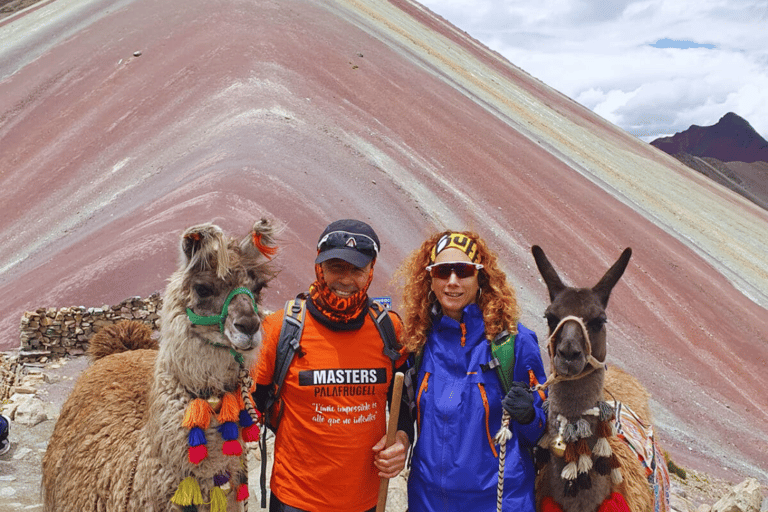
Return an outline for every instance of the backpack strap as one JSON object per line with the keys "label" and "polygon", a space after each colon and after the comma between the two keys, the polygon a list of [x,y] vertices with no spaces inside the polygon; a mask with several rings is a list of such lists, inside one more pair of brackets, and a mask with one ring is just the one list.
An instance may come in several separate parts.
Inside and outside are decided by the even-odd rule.
{"label": "backpack strap", "polygon": [[515,335],[512,335],[506,330],[498,334],[491,344],[492,360],[485,364],[481,364],[482,371],[495,369],[505,394],[508,392],[514,379],[515,347]]}
{"label": "backpack strap", "polygon": [[[288,300],[285,305],[282,325],[278,340],[271,388],[270,388],[264,410],[264,424],[269,428],[276,431],[284,411],[284,407],[279,407],[275,417],[272,417],[274,404],[278,401],[288,369],[296,353],[301,357],[305,354],[301,351],[300,341],[303,330],[306,311],[306,294],[299,294],[293,299]],[[262,457],[260,478],[261,496],[261,508],[266,508],[266,465],[267,457],[266,434],[267,428],[262,429],[261,446]]]}
{"label": "backpack strap", "polygon": [[393,322],[390,316],[388,309],[383,306],[377,301],[371,300],[369,303],[369,315],[376,326],[384,345],[383,349],[383,353],[392,361],[393,369],[392,375],[394,376],[395,366],[400,357],[400,346],[398,342]]}
{"label": "backpack strap", "polygon": [[[283,321],[277,344],[272,384],[266,410],[269,411],[272,405],[278,400],[289,368],[295,354],[302,358],[304,354],[301,349],[300,342],[303,331],[306,312],[306,299],[304,294],[300,294],[295,298],[287,301],[285,305]],[[276,418],[269,418],[273,428],[276,429],[282,415],[282,407]]]}

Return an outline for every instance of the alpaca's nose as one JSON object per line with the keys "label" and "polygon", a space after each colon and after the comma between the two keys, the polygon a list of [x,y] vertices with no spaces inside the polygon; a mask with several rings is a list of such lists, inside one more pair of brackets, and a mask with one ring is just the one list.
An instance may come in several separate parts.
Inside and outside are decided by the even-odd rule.
{"label": "alpaca's nose", "polygon": [[575,344],[571,343],[561,343],[558,347],[557,352],[559,356],[563,359],[567,361],[573,361],[581,357],[582,352]]}
{"label": "alpaca's nose", "polygon": [[251,336],[257,332],[260,327],[260,323],[259,319],[257,315],[253,315],[253,317],[249,317],[241,318],[234,322],[234,327],[240,332],[247,335]]}

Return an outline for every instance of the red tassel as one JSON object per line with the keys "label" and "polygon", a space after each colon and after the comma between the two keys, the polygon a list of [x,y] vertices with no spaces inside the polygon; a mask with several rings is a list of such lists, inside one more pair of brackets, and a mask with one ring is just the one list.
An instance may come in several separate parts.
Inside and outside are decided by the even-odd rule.
{"label": "red tassel", "polygon": [[242,454],[242,446],[238,440],[230,440],[223,443],[222,451],[225,455],[234,456],[238,456]]}
{"label": "red tassel", "polygon": [[[563,512],[562,507],[558,504],[550,497],[544,497],[541,503],[541,512]],[[600,512],[606,512],[601,510]]]}
{"label": "red tassel", "polygon": [[615,492],[608,496],[604,501],[599,508],[597,512],[631,512],[626,502],[624,497],[619,493]]}
{"label": "red tassel", "polygon": [[243,428],[241,433],[242,437],[245,442],[255,442],[259,440],[260,430],[258,423],[254,423],[247,427]]}
{"label": "red tassel", "polygon": [[197,465],[204,459],[207,457],[208,453],[206,445],[202,444],[195,447],[190,446],[188,450],[189,461],[193,464]]}
{"label": "red tassel", "polygon": [[243,501],[249,498],[249,490],[247,484],[243,483],[238,488],[236,498],[237,501]]}

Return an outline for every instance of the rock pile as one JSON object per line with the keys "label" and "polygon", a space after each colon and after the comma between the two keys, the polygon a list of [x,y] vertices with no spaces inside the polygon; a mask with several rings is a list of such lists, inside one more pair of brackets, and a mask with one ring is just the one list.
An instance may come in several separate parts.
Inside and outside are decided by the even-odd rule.
{"label": "rock pile", "polygon": [[122,320],[131,319],[146,322],[152,329],[157,329],[158,312],[163,302],[159,294],[154,294],[146,298],[136,297],[126,299],[118,305],[86,308],[81,306],[59,308],[42,308],[35,311],[25,312],[21,319],[20,332],[20,349],[19,356],[22,361],[31,361],[44,362],[51,358],[58,358],[67,354],[76,355],[83,353],[92,335],[104,327]]}

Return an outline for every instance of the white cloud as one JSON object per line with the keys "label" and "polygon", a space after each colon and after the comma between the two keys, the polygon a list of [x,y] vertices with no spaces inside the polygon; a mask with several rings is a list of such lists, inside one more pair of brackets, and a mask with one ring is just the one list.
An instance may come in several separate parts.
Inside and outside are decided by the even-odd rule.
{"label": "white cloud", "polygon": [[[730,110],[746,119],[762,135],[768,139],[768,47],[765,28],[768,24],[768,0],[615,0],[596,2],[592,0],[543,0],[533,3],[510,0],[422,0],[423,4],[509,59],[514,64],[634,135],[647,140],[684,130],[692,124],[711,125]],[[702,45],[714,45],[714,48],[656,48],[651,45],[665,38]]]}

